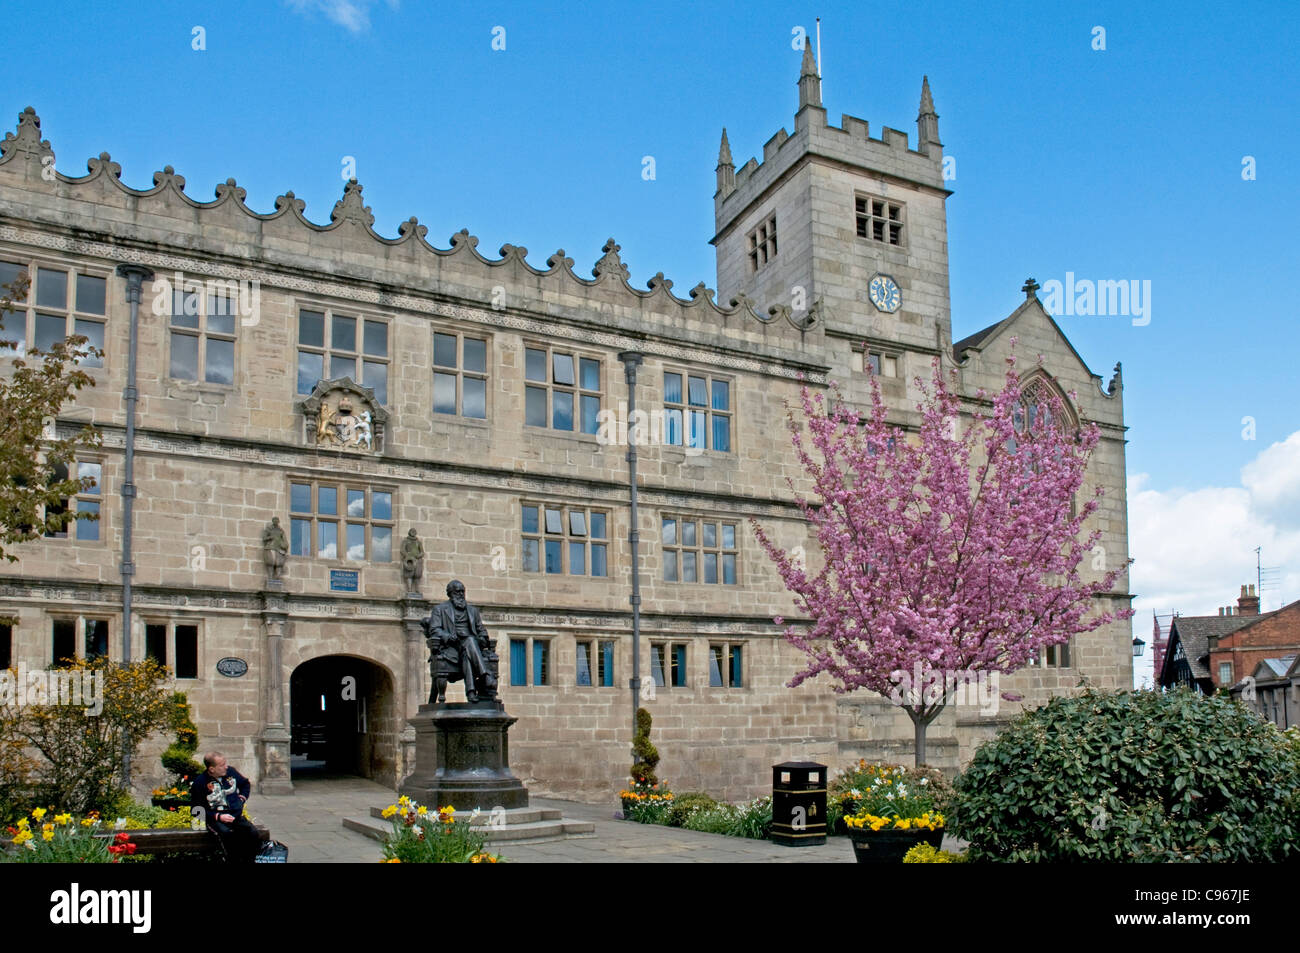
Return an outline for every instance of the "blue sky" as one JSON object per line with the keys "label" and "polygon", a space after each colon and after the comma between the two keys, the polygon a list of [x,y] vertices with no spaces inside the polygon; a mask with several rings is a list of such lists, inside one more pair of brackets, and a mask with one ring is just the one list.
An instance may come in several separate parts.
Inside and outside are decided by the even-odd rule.
{"label": "blue sky", "polygon": [[[639,284],[661,269],[681,293],[701,280],[713,286],[712,198],[719,131],[726,124],[738,166],[794,116],[798,62],[792,32],[822,19],[824,102],[834,123],[843,112],[914,134],[921,75],[929,74],[946,152],[956,163],[948,209],[954,338],[999,320],[1017,306],[1024,277],[1150,280],[1150,324],[1137,326],[1126,316],[1061,317],[1060,323],[1093,371],[1107,379],[1116,360],[1124,362],[1133,579],[1142,635],[1150,628],[1150,611],[1212,612],[1254,578],[1254,547],[1283,571],[1281,589],[1265,593],[1265,609],[1300,597],[1300,415],[1296,410],[1296,305],[1284,289],[1296,272],[1300,198],[1291,175],[1300,147],[1300,93],[1291,56],[1300,43],[1300,11],[1291,4],[1097,3],[1082,4],[826,3],[821,6],[702,4],[469,4],[316,0],[218,3],[50,4],[20,0],[6,5],[11,33],[0,113],[9,129],[23,106],[36,107],[63,171],[80,175],[87,157],[110,150],[131,186],[148,187],[153,171],[171,163],[200,200],[233,175],[259,210],[290,188],[307,203],[307,217],[323,223],[341,193],[345,158],[351,156],[382,235],[415,214],[438,245],[466,226],[490,253],[506,242],[527,246],[536,265],[561,246],[585,271],[612,234]],[[655,159],[655,180],[640,175],[647,154]],[[496,27],[504,28],[505,50],[491,48]],[[1255,179],[1242,177],[1247,156],[1254,158]]]}

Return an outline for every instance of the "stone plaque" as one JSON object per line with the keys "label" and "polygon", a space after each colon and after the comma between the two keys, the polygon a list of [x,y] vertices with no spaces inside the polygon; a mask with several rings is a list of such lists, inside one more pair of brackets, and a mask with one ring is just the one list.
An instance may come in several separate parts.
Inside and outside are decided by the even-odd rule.
{"label": "stone plaque", "polygon": [[216,669],[218,673],[231,678],[236,678],[241,677],[247,673],[248,669],[248,663],[243,659],[232,657],[227,657],[220,660],[216,665]]}

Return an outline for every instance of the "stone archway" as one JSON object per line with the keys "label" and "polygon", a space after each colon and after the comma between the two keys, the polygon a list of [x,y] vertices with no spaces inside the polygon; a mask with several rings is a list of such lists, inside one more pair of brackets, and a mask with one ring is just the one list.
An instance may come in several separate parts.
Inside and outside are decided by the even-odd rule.
{"label": "stone archway", "polygon": [[314,658],[297,665],[290,678],[290,763],[293,778],[338,775],[360,776],[395,788],[398,782],[399,714],[393,678],[386,668],[367,659],[346,655],[331,655]]}

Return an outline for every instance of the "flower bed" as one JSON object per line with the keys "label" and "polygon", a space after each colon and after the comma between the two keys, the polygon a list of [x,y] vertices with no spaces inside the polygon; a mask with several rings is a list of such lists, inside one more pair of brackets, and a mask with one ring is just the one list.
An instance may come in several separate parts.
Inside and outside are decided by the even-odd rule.
{"label": "flower bed", "polygon": [[755,839],[767,839],[771,825],[771,798],[764,796],[749,802],[735,804],[717,801],[703,793],[674,794],[661,784],[643,785],[633,783],[630,789],[619,792],[624,818],[631,821]]}
{"label": "flower bed", "polygon": [[501,858],[483,850],[487,836],[472,827],[470,821],[480,813],[477,809],[465,820],[457,819],[454,807],[446,806],[433,811],[403,795],[396,803],[385,808],[380,814],[392,822],[392,830],[384,845],[384,863],[499,863]]}
{"label": "flower bed", "polygon": [[828,786],[828,823],[836,833],[846,833],[849,828],[877,830],[886,829],[916,829],[936,830],[945,827],[944,814],[953,796],[953,786],[939,770],[930,768],[915,769],[893,764],[873,763],[861,759],[840,773]]}
{"label": "flower bed", "polygon": [[0,853],[0,862],[25,863],[117,863],[122,857],[134,854],[136,847],[130,841],[130,835],[123,830],[111,839],[96,837],[102,825],[101,819],[93,812],[83,818],[76,818],[70,813],[57,813],[38,807],[32,811],[30,817],[24,817],[6,829],[11,838]]}

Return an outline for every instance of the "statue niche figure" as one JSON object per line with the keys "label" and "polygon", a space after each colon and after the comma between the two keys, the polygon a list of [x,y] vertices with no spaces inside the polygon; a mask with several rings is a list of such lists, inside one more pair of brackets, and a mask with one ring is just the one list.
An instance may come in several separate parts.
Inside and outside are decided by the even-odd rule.
{"label": "statue niche figure", "polygon": [[262,545],[268,581],[275,582],[280,579],[288,552],[288,542],[285,532],[281,527],[279,517],[273,517],[271,522],[262,532]]}
{"label": "statue niche figure", "polygon": [[454,579],[445,589],[449,600],[434,607],[422,624],[430,651],[430,666],[433,682],[428,704],[445,703],[448,682],[464,680],[467,698],[470,703],[496,700],[497,678],[499,659],[477,608],[467,602],[463,583]]}
{"label": "statue niche figure", "polygon": [[400,549],[403,582],[406,592],[415,593],[419,591],[420,580],[423,574],[425,550],[417,534],[416,529],[412,527],[402,542]]}

